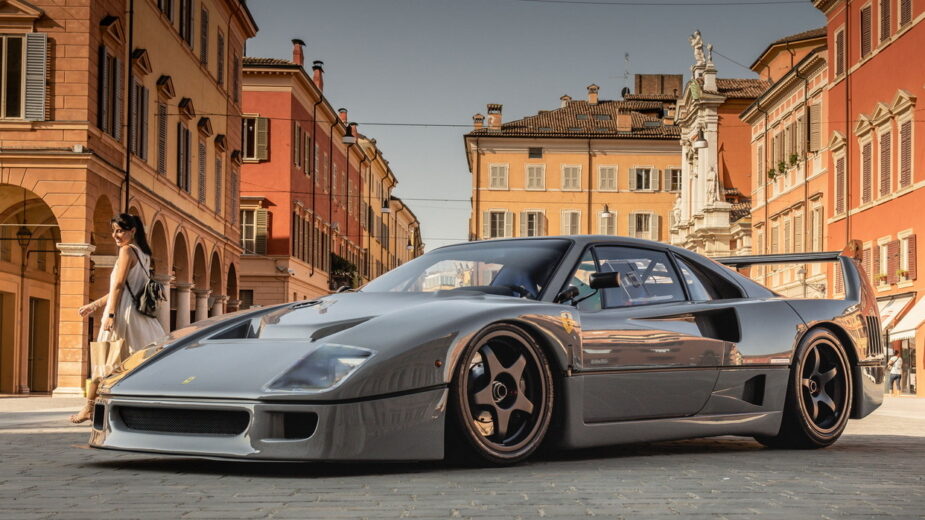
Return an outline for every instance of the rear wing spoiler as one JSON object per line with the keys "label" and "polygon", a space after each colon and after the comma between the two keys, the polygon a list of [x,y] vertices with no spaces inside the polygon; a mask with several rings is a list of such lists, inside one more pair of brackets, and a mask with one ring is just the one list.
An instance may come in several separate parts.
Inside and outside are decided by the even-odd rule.
{"label": "rear wing spoiler", "polygon": [[845,290],[845,300],[860,301],[863,284],[867,283],[866,278],[860,263],[861,247],[860,242],[852,240],[844,251],[814,252],[804,253],[758,255],[723,257],[712,258],[717,262],[734,269],[762,264],[778,264],[839,262]]}

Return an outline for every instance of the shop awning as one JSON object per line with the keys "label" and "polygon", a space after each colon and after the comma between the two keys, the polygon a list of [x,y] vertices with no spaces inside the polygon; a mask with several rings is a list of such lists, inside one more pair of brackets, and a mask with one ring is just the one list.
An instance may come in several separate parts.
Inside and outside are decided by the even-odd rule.
{"label": "shop awning", "polygon": [[899,322],[891,332],[889,336],[890,341],[908,339],[914,339],[916,330],[925,320],[925,297],[922,297],[912,308]]}
{"label": "shop awning", "polygon": [[891,326],[898,316],[900,316],[914,298],[914,294],[907,294],[887,298],[882,300],[878,300],[878,304],[881,322],[881,330],[885,331]]}

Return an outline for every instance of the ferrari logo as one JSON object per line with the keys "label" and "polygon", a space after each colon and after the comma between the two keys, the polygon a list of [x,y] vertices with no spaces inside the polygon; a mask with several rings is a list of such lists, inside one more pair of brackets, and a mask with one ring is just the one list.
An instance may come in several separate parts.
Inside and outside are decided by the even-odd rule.
{"label": "ferrari logo", "polygon": [[575,328],[577,324],[573,318],[570,312],[564,311],[560,313],[560,319],[562,323],[563,327],[567,333],[571,334]]}
{"label": "ferrari logo", "polygon": [[195,376],[191,376],[182,381],[182,384],[187,384],[193,381],[193,380],[197,378]]}

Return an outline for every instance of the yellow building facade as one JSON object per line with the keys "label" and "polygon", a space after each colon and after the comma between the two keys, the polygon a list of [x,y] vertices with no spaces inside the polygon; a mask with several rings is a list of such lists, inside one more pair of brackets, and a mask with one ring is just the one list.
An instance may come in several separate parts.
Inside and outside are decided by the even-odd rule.
{"label": "yellow building facade", "polygon": [[563,95],[560,107],[519,120],[502,123],[502,105],[488,105],[488,115],[474,115],[474,129],[464,137],[473,189],[469,234],[471,240],[511,237],[592,234],[620,235],[659,241],[667,241],[670,215],[680,187],[681,158],[678,129],[670,121],[674,106],[673,96],[659,91],[625,95],[622,101],[598,100],[598,86],[590,85],[587,100],[577,101]]}

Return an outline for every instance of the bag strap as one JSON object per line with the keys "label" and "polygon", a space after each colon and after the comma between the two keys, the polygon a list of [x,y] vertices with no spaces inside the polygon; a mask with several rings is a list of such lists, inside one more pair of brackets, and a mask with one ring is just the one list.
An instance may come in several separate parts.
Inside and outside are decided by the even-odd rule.
{"label": "bag strap", "polygon": [[[130,246],[145,274],[150,283],[151,278],[148,272],[144,268],[143,263],[135,247],[136,246]],[[137,302],[139,298],[132,290],[129,284],[127,278],[124,283],[130,294],[133,300],[133,301]]]}

